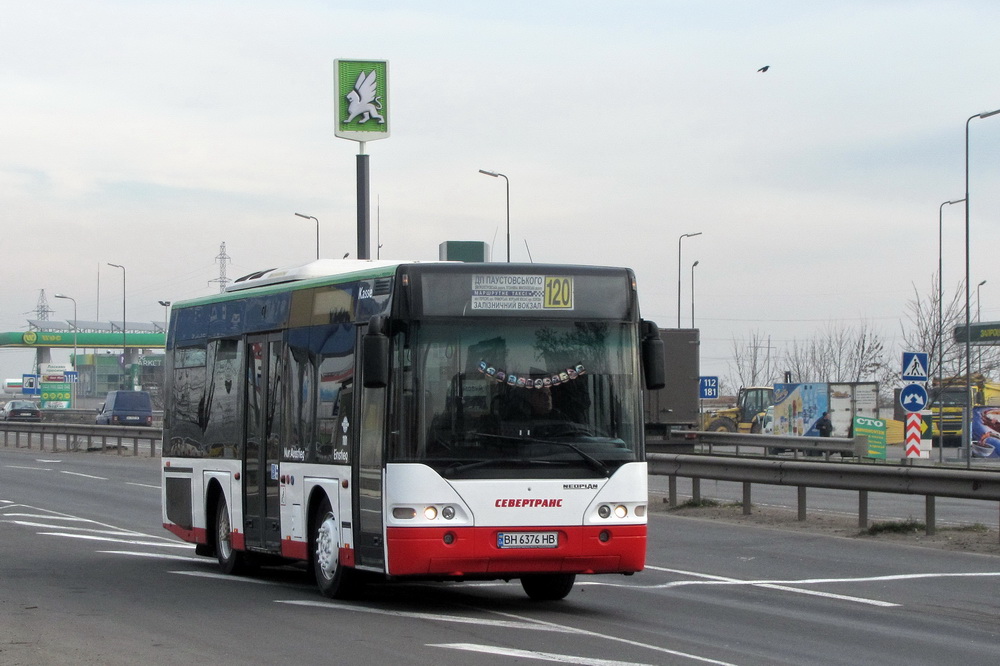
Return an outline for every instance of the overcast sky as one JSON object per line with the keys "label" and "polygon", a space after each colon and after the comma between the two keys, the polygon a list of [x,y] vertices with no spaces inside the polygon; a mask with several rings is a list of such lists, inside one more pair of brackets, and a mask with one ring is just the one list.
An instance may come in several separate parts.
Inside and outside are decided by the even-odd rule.
{"label": "overcast sky", "polygon": [[[218,291],[220,245],[225,242],[230,279],[263,268],[304,263],[315,258],[315,223],[293,216],[296,211],[319,218],[324,258],[356,252],[355,143],[333,136],[333,59],[388,59],[392,137],[369,143],[373,226],[382,258],[436,259],[441,240],[482,240],[494,245],[494,260],[504,259],[505,182],[477,173],[483,168],[509,176],[512,260],[629,266],[638,274],[642,314],[665,327],[677,325],[678,239],[682,233],[703,233],[683,240],[681,322],[691,325],[691,265],[695,260],[695,323],[702,331],[702,374],[728,375],[732,343],[755,331],[770,337],[775,349],[833,326],[872,325],[895,343],[915,285],[925,295],[937,270],[939,205],[965,194],[965,121],[979,112],[1000,108],[1000,4],[993,0],[818,2],[587,2],[276,2],[7,0],[0,23],[0,259],[0,331],[25,331],[43,289],[54,320],[72,320],[72,302],[53,298],[57,291],[77,298],[80,319],[121,319],[122,273],[107,262],[126,265],[128,320],[162,321],[161,299],[175,301]],[[1000,319],[1000,279],[992,265],[1000,243],[1000,114],[970,124],[971,276],[981,287],[983,320]],[[964,276],[964,207],[945,206],[944,285],[952,292]],[[0,377],[17,377],[31,370],[32,352],[0,349]]]}

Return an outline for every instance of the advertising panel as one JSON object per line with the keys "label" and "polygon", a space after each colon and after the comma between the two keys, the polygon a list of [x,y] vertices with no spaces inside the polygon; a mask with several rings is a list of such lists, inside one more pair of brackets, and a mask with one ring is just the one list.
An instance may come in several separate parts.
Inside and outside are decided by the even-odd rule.
{"label": "advertising panel", "polygon": [[972,457],[991,458],[1000,458],[1000,406],[973,407],[973,416],[970,430],[971,434],[970,449]]}
{"label": "advertising panel", "polygon": [[41,409],[67,409],[72,408],[72,384],[68,382],[47,382],[43,381],[41,384],[41,396],[40,405]]}
{"label": "advertising panel", "polygon": [[867,436],[868,447],[865,457],[869,458],[886,460],[886,421],[882,419],[871,418],[862,416],[855,416],[853,420],[853,431],[856,436]]}
{"label": "advertising panel", "polygon": [[819,433],[815,425],[824,412],[829,411],[828,396],[828,385],[824,383],[801,384],[774,384],[774,435],[801,435],[818,437]]}

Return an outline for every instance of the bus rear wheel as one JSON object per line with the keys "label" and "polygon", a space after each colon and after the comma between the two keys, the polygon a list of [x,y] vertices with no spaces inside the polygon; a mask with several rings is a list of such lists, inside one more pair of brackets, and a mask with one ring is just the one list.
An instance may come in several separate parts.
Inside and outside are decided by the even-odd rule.
{"label": "bus rear wheel", "polygon": [[216,505],[215,536],[215,551],[222,572],[226,574],[243,574],[250,570],[249,560],[246,554],[234,549],[232,545],[232,525],[227,503],[225,497],[220,494]]}
{"label": "bus rear wheel", "polygon": [[310,546],[313,572],[320,592],[326,597],[343,599],[356,597],[360,590],[357,572],[350,568],[343,566],[339,559],[340,549],[339,526],[334,515],[328,498],[323,498],[315,517]]}
{"label": "bus rear wheel", "polygon": [[521,577],[521,584],[528,597],[535,601],[554,601],[564,599],[570,592],[575,582],[575,574],[533,574]]}

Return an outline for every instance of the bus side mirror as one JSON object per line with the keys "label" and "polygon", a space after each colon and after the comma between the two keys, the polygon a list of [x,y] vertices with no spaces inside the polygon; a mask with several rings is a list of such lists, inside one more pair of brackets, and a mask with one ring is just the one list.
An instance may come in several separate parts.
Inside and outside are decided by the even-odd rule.
{"label": "bus side mirror", "polygon": [[363,387],[368,388],[385,388],[388,383],[389,370],[388,366],[389,348],[389,340],[384,331],[386,327],[386,318],[379,316],[373,316],[369,323],[368,329],[363,337],[362,344],[363,368]]}
{"label": "bus side mirror", "polygon": [[659,329],[654,322],[641,320],[641,358],[646,390],[658,390],[666,387],[665,366],[665,346],[659,335]]}

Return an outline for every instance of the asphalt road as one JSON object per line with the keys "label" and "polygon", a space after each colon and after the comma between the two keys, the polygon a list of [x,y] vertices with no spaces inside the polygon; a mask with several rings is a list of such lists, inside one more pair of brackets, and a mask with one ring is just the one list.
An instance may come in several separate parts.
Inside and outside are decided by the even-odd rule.
{"label": "asphalt road", "polygon": [[652,514],[647,570],[635,576],[581,578],[566,601],[533,604],[516,584],[400,584],[374,587],[365,601],[344,603],[323,599],[303,571],[291,567],[267,569],[250,578],[219,576],[214,561],[200,556],[160,528],[158,460],[0,449],[0,664],[378,663],[383,664],[512,664],[516,663],[639,664],[942,664],[995,664],[999,654],[1000,558]]}

